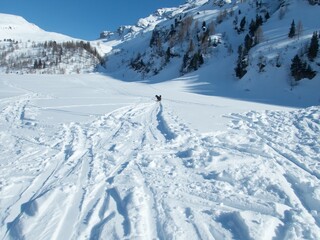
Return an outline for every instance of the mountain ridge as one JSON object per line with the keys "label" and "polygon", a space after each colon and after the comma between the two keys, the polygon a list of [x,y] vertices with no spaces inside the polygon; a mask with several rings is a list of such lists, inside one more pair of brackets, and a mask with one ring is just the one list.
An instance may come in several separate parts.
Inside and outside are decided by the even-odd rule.
{"label": "mountain ridge", "polygon": [[[252,3],[239,3],[235,1],[229,3],[208,1],[193,1],[194,5],[186,4],[175,9],[175,13],[170,15],[170,18],[163,18],[156,23],[152,20],[152,16],[157,19],[156,13],[143,20],[145,26],[153,27],[153,33],[156,28],[165,30],[159,34],[170,34],[170,27],[175,31],[181,31],[174,25],[178,25],[187,18],[191,18],[190,28],[195,28],[195,24],[200,25],[196,31],[201,33],[201,25],[204,22],[214,24],[214,29],[207,39],[211,41],[205,50],[195,47],[206,57],[205,62],[210,64],[214,55],[216,55],[215,51],[223,51],[226,53],[218,54],[218,61],[222,60],[231,63],[236,69],[237,55],[237,49],[241,44],[245,44],[244,39],[250,28],[250,21],[255,20],[256,16],[263,17],[263,23],[260,29],[260,40],[259,44],[252,44],[248,51],[252,61],[249,65],[249,70],[254,69],[253,64],[262,64],[266,61],[270,62],[275,65],[277,61],[283,60],[285,66],[290,65],[292,59],[284,59],[279,57],[284,54],[288,55],[291,58],[300,51],[288,51],[288,48],[302,48],[298,45],[307,44],[306,40],[310,40],[312,33],[318,29],[316,22],[319,20],[316,13],[319,9],[318,5],[311,6],[306,2],[296,0],[292,1],[284,1],[277,4],[271,1],[266,1],[258,7]],[[146,79],[152,78],[164,69],[167,66],[165,58],[169,47],[171,52],[168,58],[171,60],[175,58],[170,55],[176,56],[180,53],[179,59],[180,63],[174,67],[181,69],[183,62],[182,56],[186,54],[190,39],[193,40],[193,44],[197,45],[195,37],[191,38],[186,36],[171,47],[169,42],[164,37],[158,36],[161,46],[156,49],[157,46],[151,46],[151,39],[153,36],[150,30],[146,31],[137,24],[133,26],[125,26],[121,27],[115,32],[109,32],[106,34],[107,38],[100,40],[101,45],[110,45],[109,51],[106,52],[109,62],[106,67],[109,73],[117,71],[120,66],[124,67],[123,62],[129,71],[133,70],[137,73],[137,79],[142,78]],[[296,36],[292,40],[284,37],[285,31],[289,32],[290,24],[293,18],[302,14],[305,15],[303,25],[302,36]],[[233,28],[239,28],[241,18],[246,17],[246,22],[243,30],[238,34]],[[215,40],[221,41],[222,44],[215,50],[216,45]],[[228,77],[232,79],[235,72],[232,68]],[[187,72],[181,71],[176,73],[176,77]],[[135,61],[138,63],[143,61],[143,66],[131,63]],[[189,59],[187,63],[188,67],[193,56],[188,56]],[[315,71],[319,71],[319,67],[313,63]],[[272,52],[265,54],[267,48],[272,49]],[[279,55],[278,59],[271,55]],[[264,55],[269,55],[269,57],[262,58]],[[319,64],[319,57],[315,60]],[[269,18],[265,18],[268,12]],[[277,31],[272,34],[273,29]],[[301,20],[296,20],[297,24]],[[121,72],[117,77],[121,77]],[[114,44],[117,40],[118,44]]]}
{"label": "mountain ridge", "polygon": [[29,22],[21,16],[14,15],[10,14],[0,13],[0,40],[7,39],[13,39],[17,41],[49,41],[49,40],[62,42],[63,41],[79,40],[80,39],[73,38],[63,34],[53,32],[49,32],[42,29],[34,24]]}

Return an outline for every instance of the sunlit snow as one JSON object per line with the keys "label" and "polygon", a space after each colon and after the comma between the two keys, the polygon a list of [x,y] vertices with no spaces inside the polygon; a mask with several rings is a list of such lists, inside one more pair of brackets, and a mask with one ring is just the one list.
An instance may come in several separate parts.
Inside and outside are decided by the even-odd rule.
{"label": "sunlit snow", "polygon": [[[130,32],[123,37],[112,37],[92,42],[103,53],[116,53],[108,59],[106,70],[102,73],[60,75],[0,74],[0,239],[162,239],[255,239],[259,240],[306,239],[320,239],[320,73],[312,80],[303,79],[296,85],[290,85],[288,64],[302,42],[288,39],[280,28],[287,29],[300,3],[306,13],[311,9],[307,2],[291,1],[298,5],[285,17],[285,24],[274,16],[264,28],[266,40],[257,46],[251,57],[257,59],[262,53],[270,63],[261,74],[254,65],[244,78],[238,81],[233,75],[234,62],[225,49],[217,51],[199,70],[182,76],[178,74],[181,63],[176,58],[158,75],[144,79],[122,63],[148,44],[147,32],[166,18],[188,11],[198,14],[191,6],[199,6],[199,21],[216,16],[206,1],[202,0],[171,9],[163,9],[145,19],[139,20],[140,25],[125,29]],[[47,37],[59,41],[69,40],[66,36],[49,34],[18,17],[0,14],[0,38],[21,36],[23,41],[33,38],[37,41],[45,41]],[[319,27],[310,14],[305,14],[305,38],[309,40],[310,34]],[[278,49],[287,48],[281,58],[283,65],[280,69],[272,65]],[[236,46],[238,40],[231,37],[233,29],[229,29],[229,41]],[[162,94],[162,102],[157,102],[154,95]],[[224,61],[228,56],[233,61]]]}

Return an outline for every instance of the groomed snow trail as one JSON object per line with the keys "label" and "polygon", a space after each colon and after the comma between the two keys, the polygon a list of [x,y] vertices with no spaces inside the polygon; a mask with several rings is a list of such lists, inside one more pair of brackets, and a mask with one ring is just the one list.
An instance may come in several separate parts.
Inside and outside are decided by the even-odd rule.
{"label": "groomed snow trail", "polygon": [[202,135],[187,127],[170,107],[170,102],[163,104],[151,101],[141,102],[124,107],[86,123],[71,122],[60,125],[48,125],[36,119],[38,108],[30,103],[30,99],[42,97],[33,93],[1,100],[0,129],[1,148],[0,163],[0,198],[1,212],[0,239],[195,239],[317,239],[320,235],[320,107],[314,107],[287,113],[274,111],[258,112],[252,111],[245,114],[231,114],[229,131]]}

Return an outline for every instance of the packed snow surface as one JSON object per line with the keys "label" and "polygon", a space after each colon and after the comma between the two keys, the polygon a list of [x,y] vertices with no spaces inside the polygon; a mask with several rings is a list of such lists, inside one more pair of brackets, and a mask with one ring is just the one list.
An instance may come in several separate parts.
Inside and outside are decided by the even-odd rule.
{"label": "packed snow surface", "polygon": [[[293,108],[255,103],[220,97],[199,95],[188,91],[187,82],[178,80],[155,84],[122,82],[103,75],[90,74],[62,76],[50,75],[0,75],[0,239],[222,239],[320,239],[320,107]],[[163,102],[155,102],[154,94],[162,94]]]}

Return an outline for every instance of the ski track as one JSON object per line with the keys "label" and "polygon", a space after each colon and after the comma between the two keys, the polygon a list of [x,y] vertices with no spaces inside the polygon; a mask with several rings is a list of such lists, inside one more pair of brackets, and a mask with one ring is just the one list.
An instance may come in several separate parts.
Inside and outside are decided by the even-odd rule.
{"label": "ski track", "polygon": [[[48,126],[36,120],[38,109],[30,104],[30,100],[38,96],[31,93],[19,97],[2,100],[0,119],[1,123],[0,136],[3,152],[0,157],[0,188],[1,218],[0,239],[196,239],[316,239],[320,234],[320,151],[319,139],[320,133],[319,106],[287,113],[270,111],[230,115],[230,131],[201,135],[189,128],[174,114],[169,105],[153,102],[135,104],[121,108],[87,123],[76,123]],[[11,155],[14,159],[8,159],[5,155]]]}

